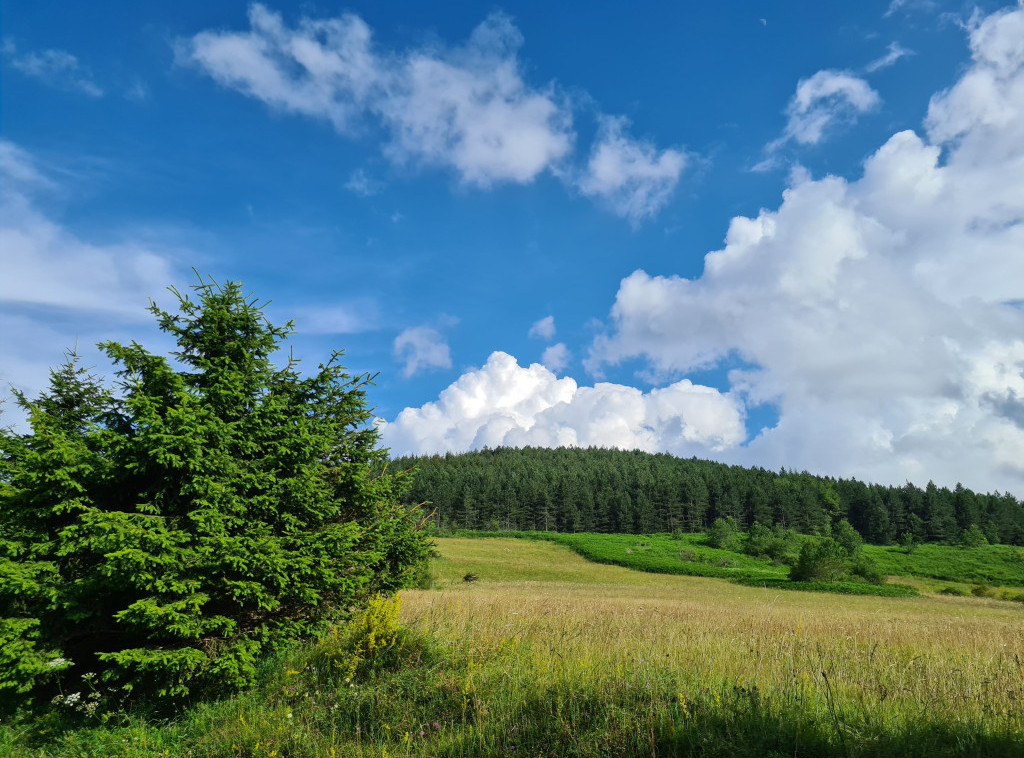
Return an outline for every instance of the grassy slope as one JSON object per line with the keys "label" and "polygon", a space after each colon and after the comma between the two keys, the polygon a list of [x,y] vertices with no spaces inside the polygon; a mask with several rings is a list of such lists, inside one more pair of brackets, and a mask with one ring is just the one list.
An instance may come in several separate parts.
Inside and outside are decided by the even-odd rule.
{"label": "grassy slope", "polygon": [[[984,584],[1011,588],[1024,587],[1024,549],[1007,546],[988,546],[968,549],[957,546],[929,544],[919,546],[908,555],[902,547],[865,545],[863,553],[876,562],[881,572],[894,578],[895,583],[881,588],[851,581],[831,585],[788,582],[789,568],[733,551],[715,549],[707,545],[704,534],[665,535],[567,534],[524,532],[514,534],[532,539],[548,540],[565,545],[589,560],[648,572],[729,579],[740,583],[777,588],[907,597],[917,593],[901,579],[919,578],[970,585]],[[943,584],[932,582],[910,582],[928,591],[936,591]],[[503,537],[508,533],[466,532],[463,536]],[[1015,597],[1019,593],[1006,593]]]}
{"label": "grassy slope", "polygon": [[[1024,643],[1020,605],[953,597],[896,599],[772,591],[711,579],[640,572],[590,562],[551,542],[498,539],[441,539],[433,589],[403,592],[406,633],[389,653],[348,681],[325,661],[333,644],[305,648],[269,664],[262,687],[225,701],[194,705],[169,722],[123,715],[70,730],[53,714],[36,724],[0,725],[0,754],[15,756],[204,756],[532,756],[910,756],[959,755],[1018,756],[1024,754]],[[466,573],[477,574],[478,582],[464,583]]]}

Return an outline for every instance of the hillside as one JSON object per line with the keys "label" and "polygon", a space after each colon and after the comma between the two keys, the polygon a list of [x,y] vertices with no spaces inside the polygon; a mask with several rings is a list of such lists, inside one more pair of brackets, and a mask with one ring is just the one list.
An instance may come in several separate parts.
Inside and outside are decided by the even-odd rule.
{"label": "hillside", "polygon": [[918,542],[959,540],[964,530],[976,525],[991,543],[1024,545],[1024,506],[1012,494],[976,493],[959,485],[952,490],[929,483],[923,488],[910,483],[895,487],[784,470],[778,472],[660,454],[593,448],[499,448],[454,455],[395,458],[390,465],[420,470],[407,497],[408,503],[430,501],[436,510],[435,523],[439,528],[527,530],[640,534],[677,531],[702,532],[719,517],[732,517],[742,524],[782,525],[812,535],[845,517],[869,543],[890,544],[908,532]]}

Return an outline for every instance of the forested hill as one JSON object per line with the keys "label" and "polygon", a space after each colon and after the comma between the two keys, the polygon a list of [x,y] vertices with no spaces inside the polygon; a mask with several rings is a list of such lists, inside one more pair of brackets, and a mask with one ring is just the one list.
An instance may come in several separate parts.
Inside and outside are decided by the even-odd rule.
{"label": "forested hill", "polygon": [[916,541],[958,541],[964,530],[976,524],[991,542],[1024,545],[1024,506],[1009,494],[977,494],[959,485],[953,490],[930,483],[923,489],[911,484],[893,487],[786,471],[775,472],[661,454],[593,448],[500,448],[455,455],[395,458],[391,467],[419,468],[407,500],[411,502],[431,501],[436,509],[435,523],[441,528],[583,531],[630,533],[703,530],[720,517],[733,517],[741,524],[780,524],[804,533],[821,533],[827,524],[846,518],[870,542],[886,544],[910,532]]}

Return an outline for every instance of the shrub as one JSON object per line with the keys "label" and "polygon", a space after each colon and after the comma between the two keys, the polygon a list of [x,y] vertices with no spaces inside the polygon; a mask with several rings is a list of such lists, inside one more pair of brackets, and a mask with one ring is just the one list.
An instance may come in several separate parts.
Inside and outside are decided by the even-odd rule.
{"label": "shrub", "polygon": [[871,584],[881,585],[886,583],[886,578],[875,562],[866,556],[862,555],[853,563],[851,570],[851,574]]}
{"label": "shrub", "polygon": [[735,550],[739,550],[739,536],[740,530],[736,521],[731,517],[717,518],[707,532],[707,541],[710,546],[718,549]]}
{"label": "shrub", "polygon": [[777,564],[791,562],[792,554],[796,551],[797,537],[793,530],[785,528],[778,524],[770,529],[759,523],[755,522],[751,528],[742,551],[749,555],[769,559]]}
{"label": "shrub", "polygon": [[830,538],[808,540],[804,543],[790,575],[791,580],[803,582],[838,582],[846,578],[849,572],[849,558],[847,552],[837,541]]}
{"label": "shrub", "polygon": [[966,548],[975,548],[985,546],[990,543],[984,533],[976,524],[973,524],[962,532],[961,541],[962,546]]}
{"label": "shrub", "polygon": [[863,539],[853,526],[844,518],[837,524],[833,535],[835,540],[845,551],[851,559],[858,559],[863,545]]}
{"label": "shrub", "polygon": [[910,555],[915,551],[918,546],[913,533],[908,530],[901,535],[899,542],[906,554]]}
{"label": "shrub", "polygon": [[429,549],[414,512],[397,503],[408,477],[383,473],[386,461],[364,394],[371,377],[346,375],[336,353],[307,376],[299,375],[294,358],[279,368],[270,360],[293,329],[267,323],[259,305],[234,284],[199,282],[196,301],[178,294],[180,313],[172,314],[150,305],[160,327],[176,341],[175,364],[134,344],[105,343],[100,347],[120,367],[117,393],[79,367],[75,355],[51,374],[50,388],[34,401],[15,395],[28,416],[29,433],[0,433],[0,700],[16,694],[48,696],[94,672],[105,687],[138,694],[177,695],[242,687],[254,681],[258,656],[302,638],[318,636],[376,595],[395,592]]}

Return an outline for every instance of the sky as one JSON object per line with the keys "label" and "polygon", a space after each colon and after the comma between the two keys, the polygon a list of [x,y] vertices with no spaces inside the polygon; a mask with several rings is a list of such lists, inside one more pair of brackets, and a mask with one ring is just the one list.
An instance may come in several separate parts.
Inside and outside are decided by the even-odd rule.
{"label": "sky", "polygon": [[[0,2],[0,383],[36,394],[69,348],[104,377],[115,371],[94,347],[101,340],[139,341],[157,353],[174,349],[146,309],[150,299],[166,309],[200,276],[244,282],[274,323],[295,322],[294,350],[311,368],[340,348],[350,372],[377,374],[369,394],[384,442],[395,454],[444,452],[505,445],[622,447],[894,484],[934,482],[1024,495],[1024,5],[911,0],[847,3],[728,2],[707,4],[326,2]],[[7,402],[3,419],[18,424],[17,410]]]}

